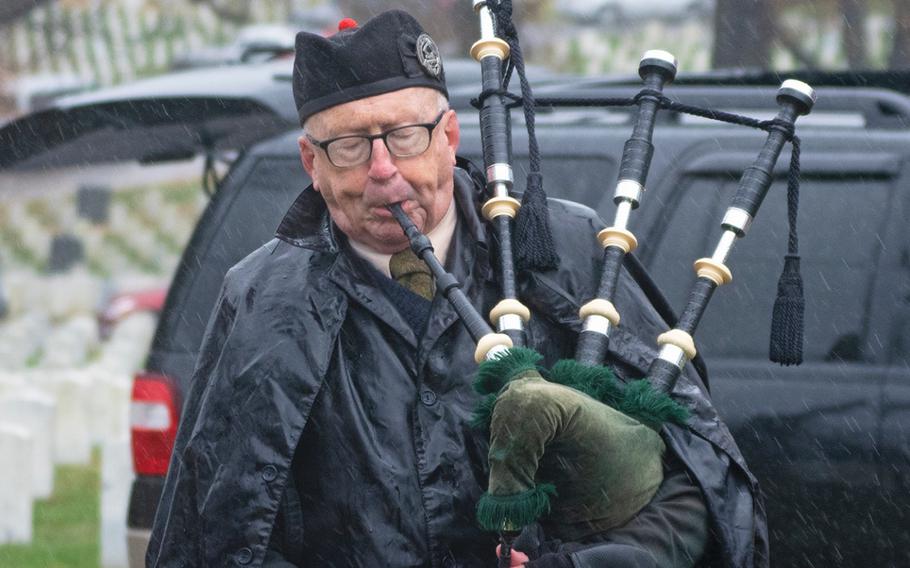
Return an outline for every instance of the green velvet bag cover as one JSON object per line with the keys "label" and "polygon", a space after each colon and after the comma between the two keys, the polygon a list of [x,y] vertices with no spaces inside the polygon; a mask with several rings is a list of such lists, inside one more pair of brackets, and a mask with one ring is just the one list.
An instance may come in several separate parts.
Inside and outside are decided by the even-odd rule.
{"label": "green velvet bag cover", "polygon": [[535,521],[540,521],[548,535],[565,540],[575,540],[625,524],[650,501],[663,480],[662,459],[665,446],[657,430],[664,419],[683,419],[686,412],[669,398],[650,389],[643,380],[622,388],[608,369],[583,367],[571,360],[558,363],[547,382],[536,369],[537,353],[519,348],[501,360],[482,364],[475,387],[487,396],[476,416],[476,426],[490,426],[489,488],[478,504],[478,521],[487,530],[516,530]]}

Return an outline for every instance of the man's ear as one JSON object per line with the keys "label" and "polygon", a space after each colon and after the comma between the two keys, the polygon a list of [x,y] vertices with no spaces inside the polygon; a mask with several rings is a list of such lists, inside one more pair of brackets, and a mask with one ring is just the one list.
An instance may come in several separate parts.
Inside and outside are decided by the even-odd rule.
{"label": "man's ear", "polygon": [[302,164],[304,169],[313,181],[314,190],[315,189],[319,191],[315,165],[315,149],[313,146],[305,136],[300,136],[298,139],[298,145]]}
{"label": "man's ear", "polygon": [[444,132],[450,152],[451,165],[455,166],[456,154],[460,140],[460,128],[456,112],[451,110],[451,115],[447,120]]}

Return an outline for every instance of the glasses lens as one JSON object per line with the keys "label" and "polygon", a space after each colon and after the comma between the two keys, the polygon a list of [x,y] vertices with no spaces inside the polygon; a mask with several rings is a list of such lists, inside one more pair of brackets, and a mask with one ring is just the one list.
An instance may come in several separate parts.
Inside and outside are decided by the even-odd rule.
{"label": "glasses lens", "polygon": [[406,126],[389,132],[386,138],[389,151],[394,155],[398,157],[405,157],[417,155],[422,153],[428,148],[430,140],[430,134],[427,128],[420,126]]}
{"label": "glasses lens", "polygon": [[357,165],[364,162],[369,158],[370,150],[370,142],[367,138],[359,137],[348,137],[335,140],[329,143],[326,148],[326,152],[331,162],[338,167],[343,167]]}

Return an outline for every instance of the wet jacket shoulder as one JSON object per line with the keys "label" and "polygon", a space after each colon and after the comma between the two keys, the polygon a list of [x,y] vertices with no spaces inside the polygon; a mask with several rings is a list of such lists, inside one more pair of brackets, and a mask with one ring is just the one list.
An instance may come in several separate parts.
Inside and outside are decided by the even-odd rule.
{"label": "wet jacket shoulder", "polygon": [[206,330],[184,408],[169,472],[160,502],[147,555],[148,566],[198,566],[259,565],[264,555],[296,443],[329,364],[330,347],[345,314],[345,298],[326,278],[335,256],[332,250],[316,251],[275,239],[250,254],[228,272]]}

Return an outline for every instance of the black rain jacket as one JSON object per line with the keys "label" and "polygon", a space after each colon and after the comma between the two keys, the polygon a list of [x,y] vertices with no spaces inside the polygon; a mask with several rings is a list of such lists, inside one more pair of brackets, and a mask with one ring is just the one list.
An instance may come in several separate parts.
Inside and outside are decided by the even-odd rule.
{"label": "black rain jacket", "polygon": [[[147,556],[147,566],[261,566],[286,487],[293,484],[291,461],[319,390],[356,360],[389,358],[388,327],[358,317],[359,333],[372,333],[376,340],[352,346],[342,341],[349,313],[355,305],[376,310],[387,304],[370,301],[375,289],[358,286],[348,254],[344,253],[319,194],[308,187],[295,201],[273,239],[232,268],[227,274],[207,328],[186,401]],[[767,527],[757,485],[730,433],[710,403],[702,378],[703,368],[689,364],[675,387],[674,396],[692,411],[689,428],[664,427],[664,438],[697,480],[709,510],[712,541],[703,564],[736,568],[768,566]],[[561,265],[555,272],[520,274],[519,294],[533,314],[529,327],[530,343],[543,354],[547,365],[573,354],[580,303],[594,296],[600,276],[602,249],[593,236],[605,225],[590,208],[551,199],[550,222]],[[654,339],[674,322],[664,299],[635,258],[627,254],[614,302],[622,312],[623,323],[612,332],[608,362],[621,378],[641,378],[657,354]],[[457,251],[468,273],[456,275],[476,307],[484,314],[497,302],[497,286],[489,257],[496,251],[478,213],[482,181],[456,168],[456,200],[475,242]],[[433,309],[444,334],[416,339],[420,347],[413,371],[417,374],[439,372],[428,367],[431,356],[448,358],[445,370],[471,382],[474,370],[472,341],[447,303]],[[576,566],[599,566],[596,548],[572,554]],[[477,468],[486,454],[454,461],[453,468]],[[451,442],[438,432],[425,443],[444,445]],[[401,511],[401,519],[421,519],[422,511]],[[391,320],[402,320],[397,314],[378,314]],[[375,527],[387,526],[386,519],[376,519]],[[343,487],[352,493],[365,488]]]}

